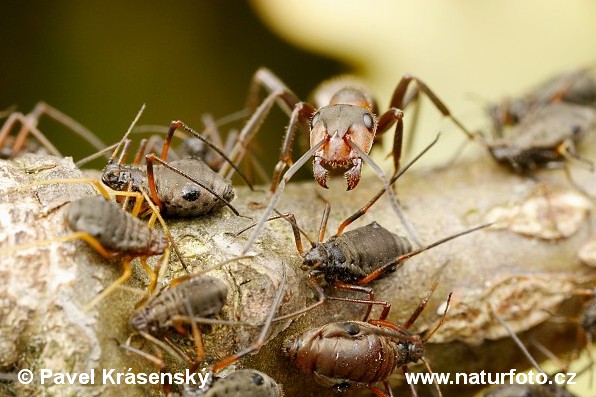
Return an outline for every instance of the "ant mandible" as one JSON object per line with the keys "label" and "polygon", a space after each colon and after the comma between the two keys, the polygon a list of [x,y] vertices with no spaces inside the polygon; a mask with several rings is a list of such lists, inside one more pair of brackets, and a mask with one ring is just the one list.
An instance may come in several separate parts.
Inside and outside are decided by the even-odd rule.
{"label": "ant mandible", "polygon": [[[243,254],[248,251],[262,230],[266,221],[275,207],[288,180],[313,156],[314,178],[320,186],[327,188],[326,182],[329,175],[345,174],[348,190],[354,189],[360,181],[363,160],[369,164],[383,181],[393,207],[398,216],[413,239],[419,246],[423,245],[403,215],[396,198],[383,171],[368,155],[376,136],[382,135],[395,123],[395,129],[392,152],[395,171],[399,169],[403,137],[403,113],[401,109],[418,96],[419,91],[426,94],[443,115],[449,118],[470,137],[474,136],[458,119],[454,117],[446,106],[423,81],[413,75],[404,75],[394,91],[388,110],[379,115],[377,104],[367,87],[362,83],[350,78],[340,78],[322,83],[313,93],[314,105],[301,101],[279,78],[266,68],[260,68],[254,75],[249,94],[249,109],[256,109],[238,137],[240,141],[251,139],[276,101],[291,116],[285,135],[279,160],[275,168],[270,189],[273,194],[269,203],[243,249]],[[295,162],[292,161],[292,149],[298,126],[310,132],[310,149]],[[270,93],[258,107],[254,106],[262,86]],[[416,81],[417,91],[406,97],[408,85]],[[289,166],[288,170],[282,175],[283,170]]]}

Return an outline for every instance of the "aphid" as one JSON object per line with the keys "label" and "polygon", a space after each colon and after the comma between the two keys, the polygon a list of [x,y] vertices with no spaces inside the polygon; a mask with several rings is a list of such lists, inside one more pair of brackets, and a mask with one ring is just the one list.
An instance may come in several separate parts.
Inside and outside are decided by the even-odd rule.
{"label": "aphid", "polygon": [[109,200],[102,196],[90,196],[72,202],[65,208],[65,222],[74,233],[68,235],[26,244],[11,248],[8,252],[17,251],[37,246],[58,242],[64,242],[80,239],[84,240],[106,259],[122,258],[123,274],[84,307],[87,311],[132,276],[131,261],[139,256],[141,264],[151,278],[150,289],[154,287],[157,277],[155,273],[147,263],[148,256],[163,255],[162,264],[167,263],[169,256],[168,240],[161,231],[151,228],[154,218],[147,224],[141,221],[125,211],[114,202]]}
{"label": "aphid", "polygon": [[[6,121],[0,130],[0,159],[10,159],[25,153],[36,152],[41,149],[40,145],[49,153],[59,157],[63,157],[59,151],[46,137],[37,127],[40,117],[45,114],[59,123],[65,126],[93,146],[96,150],[102,150],[106,145],[93,133],[70,117],[44,102],[38,102],[30,113],[25,114],[18,112],[11,112]],[[9,134],[20,121],[21,127],[14,137]],[[35,137],[35,141],[28,138],[31,136]]]}
{"label": "aphid", "polygon": [[502,134],[503,127],[517,125],[530,112],[554,102],[562,102],[584,106],[594,107],[596,104],[596,80],[590,75],[594,67],[586,67],[571,72],[563,73],[552,78],[543,83],[525,95],[517,98],[507,98],[494,105],[488,106],[488,112],[492,121],[494,133],[498,136]]}
{"label": "aphid", "polygon": [[[176,130],[180,128],[203,141],[223,157],[227,159],[223,152],[181,121],[174,121],[170,126],[160,157],[152,153],[145,155],[146,168],[140,166],[145,144],[141,144],[132,165],[124,164],[131,141],[127,138],[128,131],[112,155],[102,174],[102,182],[111,188],[118,191],[138,191],[140,187],[144,187],[150,194],[152,200],[165,216],[176,216],[189,217],[202,215],[226,206],[239,216],[239,212],[229,203],[234,197],[234,191],[230,182],[219,175],[200,159],[181,159],[168,162],[167,157],[171,140]],[[116,156],[122,150],[117,161]]]}
{"label": "aphid", "polygon": [[540,384],[535,382],[523,384],[505,384],[492,388],[483,394],[484,397],[576,397],[572,393],[560,386],[550,379],[552,376],[547,376],[516,334],[493,309],[492,314],[503,326],[508,332],[514,341],[528,360],[544,378],[545,384]]}
{"label": "aphid", "polygon": [[[338,393],[355,388],[369,387],[377,396],[393,396],[387,378],[400,366],[405,374],[408,370],[408,364],[422,361],[429,372],[433,372],[424,356],[424,345],[444,322],[451,296],[447,300],[447,306],[437,326],[424,336],[411,333],[409,330],[423,310],[438,284],[435,284],[404,325],[394,324],[386,320],[390,307],[386,302],[347,300],[349,301],[370,304],[383,304],[386,308],[377,320],[371,320],[367,322],[347,321],[331,323],[319,328],[309,330],[294,338],[286,340],[282,350],[303,374],[313,375],[315,381],[324,387],[331,388]],[[384,391],[377,387],[378,382],[382,384]],[[417,395],[415,389],[410,385],[413,395]],[[443,396],[437,384],[438,396]]]}
{"label": "aphid", "polygon": [[[326,188],[327,176],[341,174],[345,176],[348,190],[355,188],[360,180],[361,170],[363,161],[367,162],[382,180],[387,191],[393,208],[413,239],[417,240],[416,234],[403,215],[396,198],[382,169],[368,156],[376,134],[381,135],[396,123],[392,153],[395,170],[399,170],[403,130],[403,113],[401,109],[415,96],[405,96],[410,82],[416,82],[417,88],[427,95],[444,116],[448,117],[469,136],[474,136],[450,112],[441,100],[419,78],[409,75],[402,77],[395,90],[388,110],[379,115],[378,108],[370,92],[363,83],[347,78],[333,80],[320,85],[313,96],[315,98],[314,105],[301,101],[281,80],[270,71],[261,67],[254,75],[250,93],[253,105],[262,86],[270,93],[257,109],[240,134],[240,139],[253,136],[275,102],[279,102],[283,109],[291,113],[280,156],[272,178],[271,191],[273,195],[259,222],[246,243],[243,252],[247,252],[261,232],[267,219],[275,207],[288,180],[312,157],[314,177],[319,185]],[[292,148],[298,127],[310,133],[310,149],[293,163],[292,156]],[[288,170],[282,175],[283,170],[289,166]]]}
{"label": "aphid", "polygon": [[[576,147],[593,128],[596,124],[596,80],[589,75],[591,68],[582,69],[554,77],[526,95],[519,98],[507,99],[496,105],[490,106],[488,112],[493,125],[493,138],[488,140],[480,134],[475,134],[472,138],[486,147],[493,158],[499,163],[518,173],[528,175],[541,168],[566,167],[565,160],[575,160],[585,164],[592,170],[594,166],[591,160],[580,157]],[[503,127],[510,127],[506,132]]]}
{"label": "aphid", "polygon": [[[319,233],[319,242],[311,242],[312,248],[306,252],[303,247],[299,228],[293,214],[287,213],[270,219],[284,218],[289,222],[292,228],[297,250],[303,259],[301,269],[308,271],[310,277],[316,278],[320,275],[324,278],[327,284],[342,289],[352,290],[365,293],[369,296],[369,300],[374,300],[373,290],[365,285],[377,279],[395,271],[408,259],[436,246],[491,225],[485,224],[448,236],[415,250],[407,238],[391,232],[374,221],[367,225],[331,237],[328,241],[324,242],[326,224],[330,209],[327,203],[323,216]],[[364,213],[362,209],[347,219],[344,224]],[[314,306],[318,306],[323,303],[324,297],[319,290],[321,298]],[[365,322],[370,312],[370,306],[364,317]],[[372,201],[381,196],[379,192]],[[238,234],[243,232],[248,229],[243,229]],[[373,204],[369,202],[368,207]],[[306,309],[310,310],[313,306]]]}
{"label": "aphid", "polygon": [[515,126],[508,133],[507,137],[490,142],[485,142],[491,155],[497,162],[506,166],[518,173],[527,174],[540,168],[562,166],[565,160],[574,159],[586,163],[593,169],[592,162],[583,158],[577,153],[576,146],[596,124],[596,109],[589,107],[562,102],[555,102],[536,109],[530,112]]}
{"label": "aphid", "polygon": [[[227,286],[217,278],[204,275],[205,272],[218,268],[232,261],[248,257],[244,256],[222,262],[196,275],[185,276],[172,282],[169,287],[147,303],[146,307],[137,310],[131,320],[132,327],[143,336],[149,340],[157,342],[155,336],[163,335],[166,330],[173,326],[180,332],[184,332],[184,326],[190,324],[197,349],[197,357],[192,364],[192,372],[204,358],[204,353],[197,324],[203,322],[233,325],[245,325],[241,322],[217,320],[207,321],[218,314],[225,303],[227,295]],[[285,290],[286,275],[284,269],[280,286],[257,340],[246,348],[219,361],[210,367],[210,382],[206,389],[193,389],[191,385],[184,388],[182,397],[198,396],[213,397],[236,397],[248,396],[281,397],[281,387],[269,376],[259,371],[252,369],[237,370],[222,378],[215,377],[220,371],[244,356],[258,350],[264,344],[274,317],[281,303]],[[126,344],[121,347],[139,354],[154,362],[163,369],[166,364],[160,359],[142,352]],[[169,345],[174,349],[174,353],[179,355],[173,345]],[[179,394],[168,394],[172,396]]]}

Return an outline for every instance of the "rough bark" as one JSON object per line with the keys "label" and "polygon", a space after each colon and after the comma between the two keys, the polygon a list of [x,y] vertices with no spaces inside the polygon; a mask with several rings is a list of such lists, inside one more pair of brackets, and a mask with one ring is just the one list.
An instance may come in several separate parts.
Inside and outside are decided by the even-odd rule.
{"label": "rough bark", "polygon": [[[596,272],[579,261],[577,254],[590,239],[595,220],[591,203],[571,187],[561,172],[541,172],[535,180],[511,174],[484,156],[445,168],[409,172],[398,184],[397,192],[406,214],[426,243],[490,220],[498,220],[498,225],[455,240],[412,258],[398,272],[373,282],[376,298],[393,303],[389,320],[403,324],[438,277],[438,288],[413,329],[418,333],[433,326],[441,316],[441,306],[450,291],[454,292],[447,320],[427,345],[427,356],[437,372],[507,371],[515,365],[528,366],[500,324],[491,315],[490,306],[518,332],[529,330],[545,345],[554,348],[553,340],[558,340],[559,350],[575,348],[576,325],[547,320],[574,313],[582,307],[574,291],[594,284]],[[0,163],[0,370],[14,374],[26,367],[38,374],[41,367],[70,373],[102,368],[149,373],[158,371],[154,365],[117,347],[130,336],[129,316],[140,296],[126,288],[115,292],[87,314],[81,308],[122,272],[118,261],[105,261],[83,241],[61,242],[6,253],[13,246],[69,234],[62,212],[70,200],[97,193],[88,185],[51,185],[14,189],[37,180],[82,176],[69,160],[29,155]],[[211,273],[229,283],[230,291],[221,318],[258,322],[266,316],[285,269],[288,277],[281,312],[286,314],[313,302],[316,297],[304,277],[289,225],[282,220],[270,222],[252,250],[259,256],[231,264]],[[283,385],[286,396],[333,395],[293,369],[280,348],[285,339],[308,328],[343,319],[361,319],[364,306],[342,302],[330,302],[304,316],[274,325],[268,343],[259,353],[240,362],[266,372]],[[168,226],[193,272],[240,253],[247,234],[236,237],[229,234],[252,222],[225,210],[197,219],[168,220]],[[343,181],[332,182],[331,189],[324,191],[311,181],[289,184],[277,209],[294,212],[300,226],[315,239],[324,202],[320,195],[333,205],[327,234],[333,234],[339,223],[382,186],[376,177],[366,177],[353,192],[344,192]],[[75,396],[123,395],[132,396],[159,395],[160,387],[116,385],[25,385],[11,382],[0,383],[0,393],[19,395]],[[259,328],[217,325],[204,335],[208,364],[247,345],[256,338]],[[350,227],[361,226],[375,220],[388,229],[403,234],[385,196],[363,218]],[[266,202],[267,194],[239,187],[233,205],[244,215],[257,220],[260,210],[252,204]],[[582,168],[572,168],[573,179],[596,197],[594,174]],[[174,255],[161,284],[185,273]],[[148,280],[139,265],[127,285],[143,289]],[[444,395],[466,395],[474,391],[470,385],[459,389],[443,387]],[[586,158],[595,159],[596,147],[594,140],[582,150]],[[133,344],[151,352],[150,347],[135,337]],[[353,395],[370,395],[366,389]],[[422,396],[428,388],[417,387]],[[185,347],[193,345],[182,337]],[[391,382],[400,383],[398,374]]]}

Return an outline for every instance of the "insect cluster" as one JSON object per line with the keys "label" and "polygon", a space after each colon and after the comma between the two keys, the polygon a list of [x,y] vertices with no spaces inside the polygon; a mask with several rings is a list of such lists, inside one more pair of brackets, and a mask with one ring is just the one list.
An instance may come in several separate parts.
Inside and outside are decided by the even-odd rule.
{"label": "insect cluster", "polygon": [[[575,235],[586,241],[594,191],[573,179],[567,160],[585,165],[579,171],[593,176],[593,163],[579,148],[596,125],[596,85],[587,68],[558,77],[522,98],[507,100],[489,109],[495,137],[490,141],[466,127],[423,80],[407,74],[397,85],[387,111],[381,112],[365,84],[347,76],[320,84],[311,102],[301,101],[277,76],[263,67],[255,73],[250,89],[245,122],[225,145],[211,127],[200,133],[181,121],[173,121],[163,134],[140,140],[134,139],[144,106],[120,141],[108,147],[78,124],[44,103],[26,115],[7,109],[7,120],[0,131],[0,153],[7,159],[0,183],[0,203],[6,214],[0,238],[3,259],[0,274],[21,263],[44,294],[64,288],[84,291],[71,300],[49,302],[71,317],[93,316],[99,309],[103,323],[111,316],[125,316],[124,325],[101,330],[109,341],[103,351],[119,357],[116,363],[134,363],[134,371],[152,371],[164,375],[182,371],[211,376],[203,387],[166,381],[156,388],[141,387],[141,391],[173,396],[256,396],[329,395],[367,390],[377,396],[430,393],[446,396],[450,387],[441,384],[396,386],[422,364],[424,372],[449,371],[427,349],[427,342],[450,342],[458,339],[471,344],[516,335],[501,323],[528,320],[517,329],[524,329],[544,321],[561,303],[576,295],[592,295],[594,276],[587,266],[580,274],[551,276],[552,288],[525,307],[514,300],[529,290],[538,296],[537,276],[521,288],[523,275],[506,268],[529,254],[499,247],[484,249],[498,235],[517,238],[519,247],[541,239],[576,247]],[[463,199],[453,197],[447,207],[438,209],[425,198],[402,197],[399,178],[442,137],[437,138],[407,164],[402,164],[402,142],[408,104],[425,94],[436,108],[472,140],[485,146],[494,160],[523,176],[532,200],[542,197],[540,211],[530,199],[513,209],[491,203],[458,208]],[[67,125],[108,158],[99,178],[82,176],[36,128],[42,112]],[[267,192],[255,190],[249,180],[256,158],[251,152],[269,113],[276,103],[289,117],[281,151]],[[0,368],[10,375],[27,364],[42,368],[48,361],[21,358],[19,337],[2,341]],[[470,251],[476,252],[473,266],[483,268],[483,255],[491,255],[495,268],[478,271],[485,298],[475,298],[458,265]],[[392,150],[393,168],[389,174],[369,156],[375,142],[394,125]],[[584,330],[575,352],[590,344],[594,321],[591,302],[574,328]],[[78,271],[77,261],[101,262],[97,255],[122,266],[122,274],[114,280],[112,271],[90,266]],[[551,185],[538,169],[562,165],[567,171],[568,183]],[[340,196],[320,193],[333,175],[344,175],[348,192]],[[288,184],[291,177],[312,158],[315,183]],[[361,173],[366,163],[378,177],[378,191],[362,188]],[[309,135],[309,148],[295,161],[292,152],[300,132]],[[51,228],[9,229],[11,225],[30,223],[33,218],[53,221]],[[519,217],[534,218],[537,226],[523,233],[511,226]],[[69,257],[69,265],[49,282],[41,274],[57,270],[62,256]],[[33,391],[32,386],[0,382],[0,391]],[[0,300],[18,305],[16,287],[0,292]],[[98,364],[90,349],[76,358],[87,367]],[[250,356],[261,349],[282,371]],[[315,217],[321,208],[322,218],[316,240],[309,236]],[[431,226],[412,215],[431,211],[436,218]],[[231,179],[235,172],[248,188],[234,189]],[[70,334],[92,333],[80,320]],[[329,220],[338,223],[336,234],[326,239]],[[56,157],[35,163],[40,149]],[[35,275],[25,262],[35,259],[41,273]],[[19,278],[21,292],[38,287]],[[505,169],[493,178],[511,181],[511,173]],[[97,293],[96,271],[107,287]],[[139,146],[131,162],[126,160],[133,145]],[[20,205],[9,212],[6,207],[16,199]],[[38,164],[23,171],[17,164]],[[283,191],[302,199],[289,201]],[[66,168],[73,170],[66,175],[53,171]],[[18,333],[32,327],[25,320]],[[375,204],[386,195],[387,205]],[[409,182],[428,186],[428,180]],[[304,236],[312,247],[303,247]],[[546,250],[539,259],[553,255]]]}

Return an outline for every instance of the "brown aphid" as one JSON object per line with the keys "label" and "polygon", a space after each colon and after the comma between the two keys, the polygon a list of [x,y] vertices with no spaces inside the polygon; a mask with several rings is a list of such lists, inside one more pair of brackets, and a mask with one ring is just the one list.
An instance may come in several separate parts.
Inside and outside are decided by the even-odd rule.
{"label": "brown aphid", "polygon": [[[366,322],[350,321],[331,323],[319,328],[308,330],[297,337],[286,340],[282,350],[303,374],[312,375],[316,382],[325,387],[341,392],[356,388],[368,387],[378,396],[393,396],[387,378],[399,367],[407,373],[408,364],[422,361],[430,372],[432,372],[428,363],[424,357],[424,345],[432,335],[443,324],[451,295],[447,301],[447,307],[438,325],[425,336],[410,333],[409,329],[423,310],[437,285],[436,282],[427,295],[404,325],[394,324],[385,320],[391,307],[387,302],[344,300],[372,305],[379,304],[386,306],[379,319]],[[379,382],[383,384],[383,390],[376,386]],[[413,395],[417,395],[412,385],[410,385]],[[438,396],[442,395],[437,384]]]}
{"label": "brown aphid", "polygon": [[[406,96],[410,83],[415,82],[418,90],[424,93],[444,116],[448,117],[469,136],[473,136],[424,82],[412,75],[404,75],[395,88],[388,110],[381,114],[369,90],[363,83],[351,78],[340,78],[321,84],[314,92],[315,104],[302,102],[279,78],[266,68],[260,68],[253,77],[249,97],[249,107],[255,111],[240,134],[240,139],[248,137],[252,138],[266,117],[274,103],[278,103],[290,116],[279,159],[274,171],[270,190],[273,195],[242,251],[246,253],[260,234],[265,223],[279,201],[282,191],[289,180],[312,156],[314,177],[319,185],[326,188],[329,175],[345,175],[348,190],[354,189],[359,184],[363,162],[368,163],[382,180],[390,198],[394,210],[410,234],[415,239],[415,233],[406,220],[384,172],[368,155],[375,139],[396,124],[392,152],[395,170],[399,170],[403,135],[403,108],[418,95],[418,91]],[[310,135],[310,149],[295,162],[292,158],[293,144],[299,128]],[[269,92],[268,96],[256,107],[262,87]]]}

